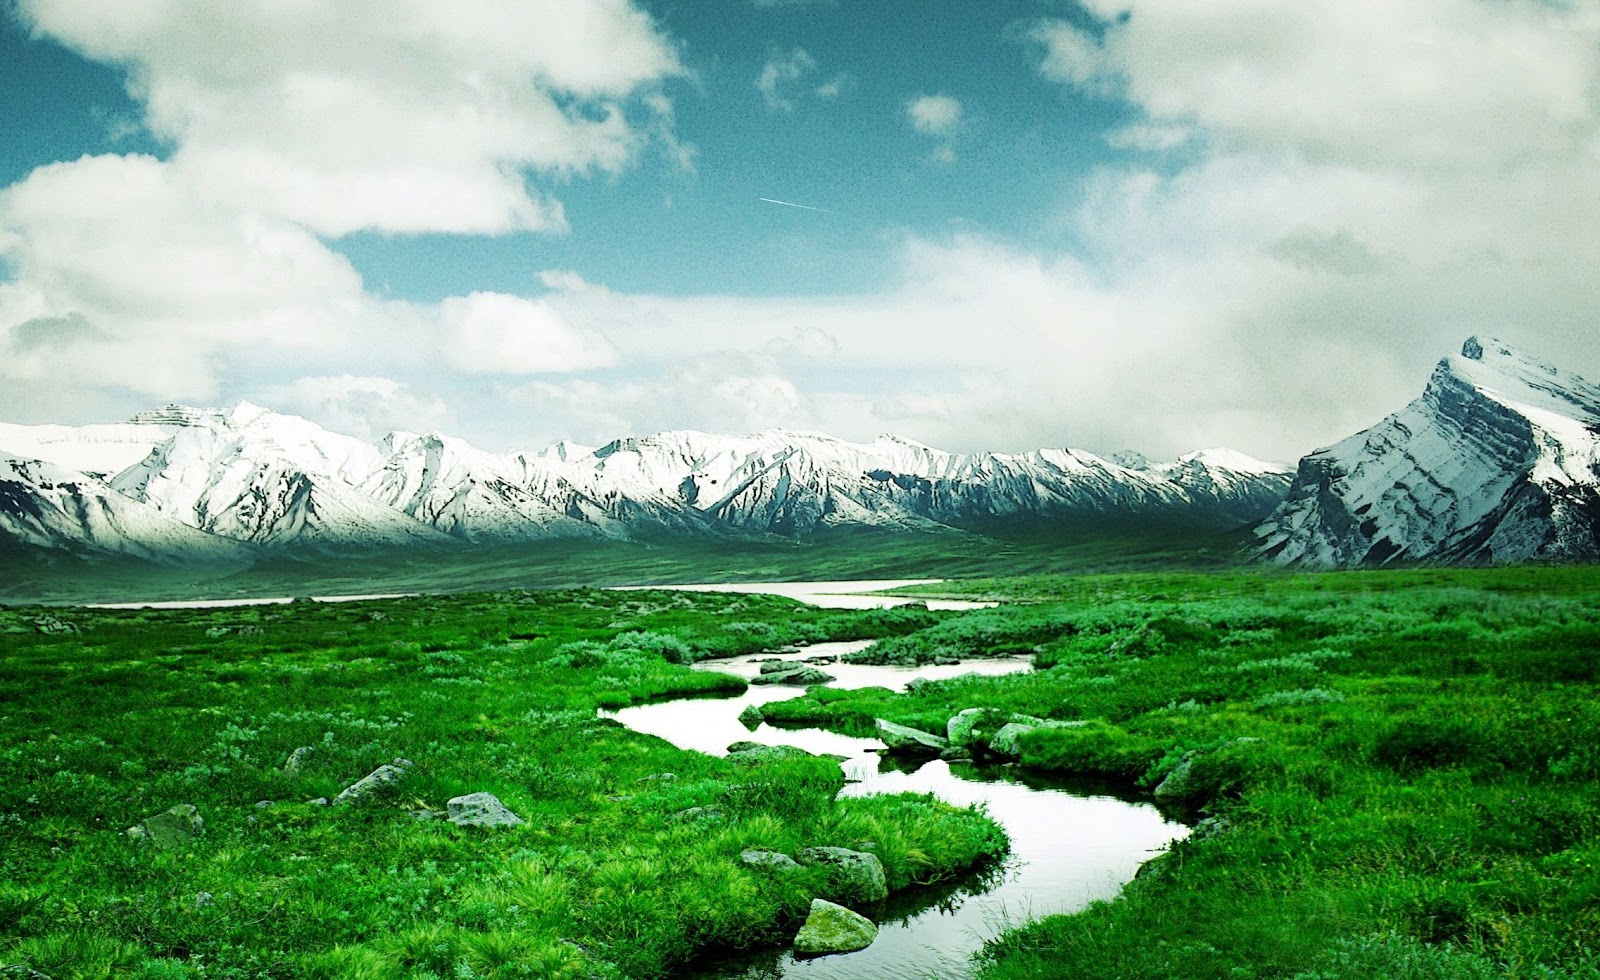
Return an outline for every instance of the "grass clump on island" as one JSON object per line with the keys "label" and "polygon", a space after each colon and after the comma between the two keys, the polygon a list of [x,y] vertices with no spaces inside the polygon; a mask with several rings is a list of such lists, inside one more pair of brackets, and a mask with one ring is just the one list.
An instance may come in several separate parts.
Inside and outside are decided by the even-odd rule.
{"label": "grass clump on island", "polygon": [[[705,950],[787,941],[826,882],[823,868],[774,872],[740,863],[741,850],[873,845],[893,889],[946,880],[1005,852],[1005,836],[983,815],[918,796],[834,800],[843,777],[833,760],[808,757],[745,765],[677,749],[595,713],[661,697],[742,691],[743,680],[681,667],[698,656],[754,651],[800,639],[889,635],[931,625],[934,614],[828,613],[765,597],[637,592],[520,593],[184,611],[1,610],[0,625],[0,963],[26,963],[57,980],[76,978],[294,978],[657,977]],[[472,829],[409,815],[470,792],[491,792],[527,823],[511,829]],[[204,833],[171,850],[132,842],[123,830],[176,804],[192,804],[206,823]],[[413,762],[396,796],[368,807],[314,805],[398,756]],[[285,772],[285,759],[304,745],[297,773]]]}
{"label": "grass clump on island", "polygon": [[983,954],[983,980],[1076,976],[1307,980],[1600,977],[1600,570],[1589,566],[1310,574],[1252,573],[1033,578],[931,586],[929,591],[1026,603],[942,623],[885,644],[896,651],[950,649],[953,637],[974,637],[972,652],[1016,638],[1034,644],[1037,672],[927,683],[910,693],[817,690],[802,700],[767,706],[765,716],[776,723],[818,723],[864,735],[878,717],[937,732],[960,709],[985,706],[1079,724],[1022,735],[1019,763],[1036,770],[1108,777],[1154,790],[1169,778],[1164,799],[1208,820],[1121,893],[1076,915],[1047,917],[1001,936]]}

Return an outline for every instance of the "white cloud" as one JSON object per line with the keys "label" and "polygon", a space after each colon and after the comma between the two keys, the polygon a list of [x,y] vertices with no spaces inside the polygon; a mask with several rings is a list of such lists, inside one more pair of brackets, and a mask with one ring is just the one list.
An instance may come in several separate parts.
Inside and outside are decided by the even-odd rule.
{"label": "white cloud", "polygon": [[633,158],[641,139],[625,118],[623,100],[681,71],[674,48],[629,0],[471,0],[444,6],[420,0],[285,5],[259,0],[223,4],[123,3],[106,0],[22,0],[19,13],[34,30],[94,59],[126,66],[150,130],[178,147],[173,162],[189,183],[216,203],[271,213],[332,236],[363,228],[400,232],[562,230],[561,209],[525,187],[523,170],[569,173],[619,170]]}
{"label": "white cloud", "polygon": [[815,93],[818,97],[827,100],[835,99],[852,90],[858,85],[857,78],[848,72],[838,72],[826,82],[816,88]]}
{"label": "white cloud", "polygon": [[453,417],[440,397],[417,394],[404,384],[390,377],[339,375],[299,377],[287,383],[268,386],[250,394],[250,399],[281,412],[308,417],[331,430],[374,441],[394,431],[444,430],[450,425]]}
{"label": "white cloud", "polygon": [[941,94],[931,95],[923,94],[908,100],[905,109],[910,122],[917,131],[929,135],[947,137],[953,134],[962,120],[963,107],[960,101],[953,97]]}
{"label": "white cloud", "polygon": [[615,362],[615,352],[603,338],[578,333],[547,303],[502,293],[475,292],[465,297],[451,297],[440,303],[439,314],[446,354],[459,369],[470,373],[512,375],[571,372],[607,366]]}
{"label": "white cloud", "polygon": [[801,80],[815,71],[817,66],[813,57],[800,47],[796,47],[789,52],[773,54],[764,65],[755,82],[768,109],[772,111],[794,111],[795,104],[792,92]]}

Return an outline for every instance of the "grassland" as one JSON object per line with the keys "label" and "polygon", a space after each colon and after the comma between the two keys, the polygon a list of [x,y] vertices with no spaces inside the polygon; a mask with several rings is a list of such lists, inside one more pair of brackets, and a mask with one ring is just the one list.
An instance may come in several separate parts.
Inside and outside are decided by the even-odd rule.
{"label": "grassland", "polygon": [[[945,879],[995,853],[1002,841],[979,816],[915,798],[833,802],[837,768],[805,758],[752,768],[680,751],[596,718],[594,709],[728,685],[675,662],[805,639],[883,637],[899,651],[969,655],[1033,650],[1035,673],[923,685],[910,693],[826,691],[765,709],[768,717],[866,734],[878,716],[937,731],[959,709],[986,707],[1078,724],[1023,735],[1020,765],[1042,772],[1096,777],[1154,790],[1205,823],[1110,902],[1018,927],[983,951],[984,978],[1585,978],[1600,974],[1600,568],[1534,568],[1297,574],[1226,571],[977,579],[922,590],[1011,603],[993,611],[831,614],[761,597],[597,592],[506,593],[205,612],[0,611],[0,686],[0,961],[30,961],[54,977],[654,977],[706,949],[784,939],[818,880],[768,876],[737,863],[739,849],[876,841],[895,886]],[[470,791],[492,791],[530,823],[498,834],[412,820],[405,811]],[[395,755],[417,762],[402,799],[373,810],[311,806]],[[141,818],[183,801],[201,809],[208,832],[178,852],[134,846],[120,831]],[[282,760],[301,744],[315,747],[299,776],[284,774]],[[713,825],[672,821],[697,805],[724,811]],[[71,622],[77,633],[39,634],[48,616]]]}
{"label": "grassland", "polygon": [[[291,977],[295,978],[657,977],[702,951],[790,939],[813,896],[830,888],[821,868],[777,873],[741,864],[740,851],[873,842],[894,890],[947,880],[1004,852],[1006,840],[986,817],[920,797],[834,801],[842,777],[834,761],[809,757],[745,765],[680,750],[597,716],[596,710],[664,696],[743,689],[744,681],[680,666],[695,656],[751,650],[800,633],[819,639],[894,628],[870,614],[827,614],[764,598],[645,593],[547,592],[200,611],[11,610],[0,615],[0,963],[24,962],[54,978]],[[411,816],[467,792],[492,792],[528,823],[505,830],[467,828]],[[314,804],[397,756],[415,764],[397,796],[357,808]],[[205,833],[166,849],[129,840],[124,828],[180,803],[197,807]],[[298,773],[285,771],[286,758],[307,745]]]}
{"label": "grassland", "polygon": [[1069,917],[1048,918],[1006,935],[985,952],[985,980],[1068,977],[1234,978],[1600,977],[1600,571],[1588,567],[1296,575],[1239,573],[999,580],[930,587],[925,591],[1022,601],[1020,608],[967,614],[895,641],[930,649],[1038,647],[1036,673],[955,685],[930,685],[904,697],[878,692],[825,692],[769,709],[769,715],[863,732],[874,716],[934,729],[956,710],[979,705],[1083,724],[1023,735],[1020,764],[1040,770],[1111,777],[1153,789],[1182,766],[1171,800],[1210,820],[1110,902]]}

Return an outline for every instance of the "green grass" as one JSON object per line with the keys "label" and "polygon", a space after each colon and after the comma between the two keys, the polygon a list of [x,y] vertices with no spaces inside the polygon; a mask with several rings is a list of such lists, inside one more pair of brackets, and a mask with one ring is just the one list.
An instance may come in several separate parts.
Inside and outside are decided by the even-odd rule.
{"label": "green grass", "polygon": [[984,706],[1085,723],[1023,736],[1021,765],[1044,771],[1113,778],[1150,789],[1176,770],[1191,751],[1189,792],[1176,802],[1195,815],[1220,817],[1222,833],[1197,835],[1158,861],[1116,900],[1009,932],[985,951],[985,980],[1082,976],[1173,978],[1600,977],[1600,570],[1587,567],[1302,574],[1244,573],[1024,579],[942,584],[940,593],[1023,600],[1024,608],[947,620],[892,643],[982,649],[1008,619],[1037,649],[1034,674],[932,683],[901,697],[883,691],[827,692],[765,709],[769,719],[865,731],[876,716],[935,730],[962,708]]}
{"label": "green grass", "polygon": [[[1043,774],[1105,778],[1148,790],[1186,769],[1177,808],[1217,820],[1155,862],[1115,900],[1010,930],[982,953],[985,979],[1087,977],[1311,980],[1600,977],[1600,568],[1529,567],[1310,574],[1220,570],[973,580],[923,590],[1015,604],[971,613],[829,613],[763,597],[667,593],[523,592],[201,612],[0,610],[0,960],[30,961],[54,977],[656,977],[701,951],[785,940],[819,882],[810,871],[778,878],[739,865],[738,850],[876,841],[895,887],[949,881],[1002,846],[993,826],[974,814],[915,797],[837,801],[838,768],[809,758],[749,768],[682,751],[597,718],[594,708],[741,684],[685,670],[678,661],[811,639],[875,637],[905,655],[1034,652],[1035,673],[928,683],[909,693],[826,691],[763,709],[768,719],[867,733],[878,716],[937,731],[959,709],[984,706],[1081,724],[1023,735],[1020,765]],[[492,834],[412,821],[404,811],[474,790],[495,792],[529,824]],[[373,810],[333,810],[308,804],[398,755],[417,762],[403,799]],[[182,851],[156,852],[128,842],[122,828],[180,801],[199,806],[209,832]],[[282,760],[300,744],[316,747],[299,776],[284,775]],[[694,806],[723,811],[710,825],[671,819]],[[78,633],[39,634],[45,616],[73,623]]]}
{"label": "green grass", "polygon": [[[744,689],[740,678],[690,671],[675,661],[881,625],[882,616],[813,612],[781,599],[669,593],[548,592],[198,611],[0,610],[0,962],[26,962],[57,980],[97,977],[659,977],[702,950],[786,941],[825,882],[821,869],[775,875],[740,864],[739,851],[875,842],[894,889],[944,881],[1005,852],[1005,837],[982,815],[919,797],[834,801],[843,779],[835,762],[811,757],[747,766],[681,750],[597,716],[596,710],[668,696]],[[505,831],[472,830],[407,814],[477,790],[493,792],[528,824]],[[180,802],[198,807],[206,832],[176,851],[134,844],[123,829]],[[367,808],[313,805],[396,756],[416,764],[399,797]],[[285,759],[300,745],[313,748],[297,775],[284,773]],[[704,822],[678,816],[693,807],[715,808],[721,816]],[[68,623],[75,633],[38,633],[47,619]]]}

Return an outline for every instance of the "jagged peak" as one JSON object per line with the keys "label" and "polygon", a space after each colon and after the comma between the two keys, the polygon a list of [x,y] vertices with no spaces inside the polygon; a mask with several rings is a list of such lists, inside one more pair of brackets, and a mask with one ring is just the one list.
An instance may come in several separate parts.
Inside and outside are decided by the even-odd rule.
{"label": "jagged peak", "polygon": [[1600,421],[1600,387],[1571,372],[1564,371],[1496,338],[1476,335],[1465,340],[1459,353],[1447,356],[1439,364],[1429,387],[1453,378],[1463,381],[1497,401],[1515,409],[1530,409],[1549,412],[1591,423]]}
{"label": "jagged peak", "polygon": [[1228,447],[1212,447],[1191,452],[1179,457],[1179,464],[1196,462],[1210,467],[1224,469],[1240,473],[1263,474],[1286,473],[1293,472],[1293,467],[1278,463],[1264,461]]}

